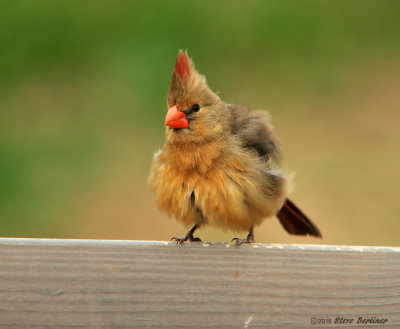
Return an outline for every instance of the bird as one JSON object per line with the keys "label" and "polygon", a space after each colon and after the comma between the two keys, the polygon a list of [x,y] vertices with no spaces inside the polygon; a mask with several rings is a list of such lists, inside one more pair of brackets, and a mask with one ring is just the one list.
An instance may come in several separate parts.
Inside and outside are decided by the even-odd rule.
{"label": "bird", "polygon": [[244,106],[229,104],[221,100],[219,96],[209,88],[206,77],[197,71],[193,62],[186,51],[179,50],[172,76],[167,97],[167,103],[165,143],[161,149],[154,154],[150,171],[149,182],[155,196],[155,200],[160,211],[191,228],[184,237],[172,237],[179,244],[186,242],[201,242],[200,237],[194,237],[194,231],[208,225],[227,231],[248,233],[245,239],[236,238],[231,239],[238,245],[255,243],[254,228],[270,217],[277,217],[285,230],[290,234],[322,237],[318,228],[288,197],[290,179],[281,170],[282,154],[280,143],[268,112],[263,110],[253,110]]}

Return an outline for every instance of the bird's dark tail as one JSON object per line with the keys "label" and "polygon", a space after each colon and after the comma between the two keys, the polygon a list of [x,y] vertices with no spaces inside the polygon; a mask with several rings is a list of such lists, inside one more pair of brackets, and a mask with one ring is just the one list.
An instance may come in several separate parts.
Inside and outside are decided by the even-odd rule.
{"label": "bird's dark tail", "polygon": [[284,204],[277,214],[277,216],[281,224],[288,233],[296,235],[309,235],[317,237],[322,237],[322,236],[319,230],[305,214],[290,200],[286,199]]}

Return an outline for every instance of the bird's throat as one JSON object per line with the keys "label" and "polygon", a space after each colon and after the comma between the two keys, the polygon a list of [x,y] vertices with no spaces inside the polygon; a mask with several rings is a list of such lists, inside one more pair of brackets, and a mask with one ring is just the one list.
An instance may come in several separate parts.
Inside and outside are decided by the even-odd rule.
{"label": "bird's throat", "polygon": [[220,141],[214,141],[212,142],[204,143],[200,144],[186,143],[177,143],[169,144],[169,160],[173,162],[175,166],[177,166],[182,170],[195,170],[203,174],[213,167],[223,152],[223,143]]}

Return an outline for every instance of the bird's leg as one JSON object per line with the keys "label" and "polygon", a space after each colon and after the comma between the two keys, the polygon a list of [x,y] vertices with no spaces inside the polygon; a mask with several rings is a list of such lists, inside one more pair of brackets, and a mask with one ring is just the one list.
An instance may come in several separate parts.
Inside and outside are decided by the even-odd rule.
{"label": "bird's leg", "polygon": [[198,237],[193,237],[193,234],[198,227],[197,225],[194,225],[183,238],[172,237],[170,241],[175,240],[177,244],[182,244],[186,241],[193,242],[202,242],[202,240]]}
{"label": "bird's leg", "polygon": [[240,245],[245,243],[249,244],[251,243],[255,243],[254,233],[253,231],[253,227],[250,227],[249,232],[246,239],[233,238],[231,241],[236,241],[235,243],[236,245]]}

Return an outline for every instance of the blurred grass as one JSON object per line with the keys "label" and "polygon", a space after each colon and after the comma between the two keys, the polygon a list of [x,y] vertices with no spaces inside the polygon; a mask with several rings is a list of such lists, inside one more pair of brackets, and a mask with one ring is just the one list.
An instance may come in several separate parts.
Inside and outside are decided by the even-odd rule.
{"label": "blurred grass", "polygon": [[[246,3],[229,1],[120,1],[112,3],[104,1],[21,1],[0,1],[0,236],[148,239],[168,239],[171,235],[184,234],[185,228],[158,213],[146,182],[152,153],[163,144],[163,120],[166,109],[166,95],[177,49],[188,49],[200,72],[206,74],[210,85],[225,101],[270,110],[284,145],[286,169],[298,172],[293,197],[322,229],[325,243],[398,245],[400,207],[397,198],[400,131],[398,127],[400,116],[400,24],[398,18],[400,3],[396,1],[251,1]],[[256,241],[314,243],[320,241],[287,236],[276,222],[269,221],[256,230]],[[200,233],[204,240],[227,240],[235,234],[206,229]]]}

